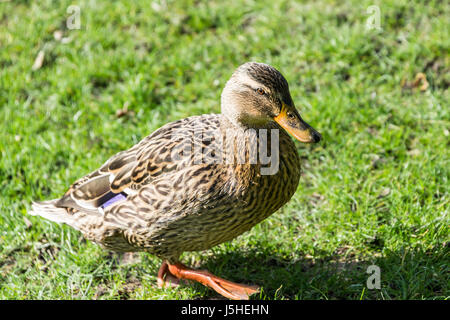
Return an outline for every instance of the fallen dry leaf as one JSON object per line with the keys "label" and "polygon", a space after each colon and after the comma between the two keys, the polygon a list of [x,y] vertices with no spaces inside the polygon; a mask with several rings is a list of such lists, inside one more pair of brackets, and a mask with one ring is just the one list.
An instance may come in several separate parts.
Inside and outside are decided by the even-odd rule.
{"label": "fallen dry leaf", "polygon": [[429,84],[424,73],[417,73],[415,77],[415,79],[413,83],[413,87],[416,88],[421,84],[420,88],[419,86],[420,91],[425,91],[428,89],[429,85]]}
{"label": "fallen dry leaf", "polygon": [[33,72],[34,71],[40,69],[42,66],[44,61],[45,53],[42,49],[38,54],[36,58],[32,67]]}
{"label": "fallen dry leaf", "polygon": [[411,150],[410,150],[406,153],[411,156],[416,156],[420,155],[420,150],[418,149],[413,149]]}
{"label": "fallen dry leaf", "polygon": [[123,108],[116,111],[116,117],[119,118],[120,118],[124,116],[129,116],[133,117],[135,115],[134,111],[132,111],[128,110],[129,102],[125,102]]}
{"label": "fallen dry leaf", "polygon": [[391,189],[389,188],[383,188],[380,193],[379,192],[378,198],[382,198],[387,196],[391,193]]}
{"label": "fallen dry leaf", "polygon": [[23,217],[25,225],[26,225],[26,229],[30,229],[32,226],[32,222],[30,220],[25,217]]}
{"label": "fallen dry leaf", "polygon": [[420,91],[425,91],[429,88],[429,84],[428,82],[425,74],[421,72],[417,73],[414,79],[414,81],[410,82],[404,79],[401,81],[401,85],[403,89],[412,89],[419,88]]}

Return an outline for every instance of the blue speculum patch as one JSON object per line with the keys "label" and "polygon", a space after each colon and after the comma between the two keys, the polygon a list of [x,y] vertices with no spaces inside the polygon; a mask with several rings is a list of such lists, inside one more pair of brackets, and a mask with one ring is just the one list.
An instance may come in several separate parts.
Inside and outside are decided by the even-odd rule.
{"label": "blue speculum patch", "polygon": [[118,201],[121,201],[126,199],[127,198],[127,194],[123,192],[119,193],[116,193],[110,192],[102,198],[105,198],[101,200],[104,200],[105,202],[100,206],[104,209],[109,206],[110,206]]}

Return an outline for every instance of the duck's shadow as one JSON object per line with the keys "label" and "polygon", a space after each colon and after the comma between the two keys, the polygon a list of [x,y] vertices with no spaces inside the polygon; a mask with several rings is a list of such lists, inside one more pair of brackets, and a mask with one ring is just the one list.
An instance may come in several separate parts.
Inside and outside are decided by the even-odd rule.
{"label": "duck's shadow", "polygon": [[[390,252],[383,256],[379,255],[365,259],[358,259],[341,252],[328,256],[323,253],[315,251],[315,255],[323,258],[314,258],[303,255],[291,255],[295,258],[285,258],[274,250],[266,249],[244,250],[228,252],[219,251],[201,262],[200,269],[207,269],[218,276],[238,283],[255,284],[261,287],[261,293],[253,295],[252,299],[374,299],[395,297],[405,284],[420,282],[424,283],[406,294],[408,299],[423,295],[434,293],[436,297],[441,293],[445,295],[445,286],[444,281],[427,282],[436,271],[427,263],[432,255],[433,259],[432,266],[445,265],[445,246],[438,246],[425,252],[418,250],[412,250],[397,252]],[[199,285],[194,284],[203,292],[206,299],[216,299],[221,297],[211,290],[204,289]],[[377,288],[377,275],[381,288]],[[379,268],[379,275],[375,274],[376,267]]]}

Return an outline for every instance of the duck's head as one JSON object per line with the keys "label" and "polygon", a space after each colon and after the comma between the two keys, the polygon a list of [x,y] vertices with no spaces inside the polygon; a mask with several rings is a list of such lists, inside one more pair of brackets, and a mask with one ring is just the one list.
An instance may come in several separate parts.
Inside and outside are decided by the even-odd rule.
{"label": "duck's head", "polygon": [[288,83],[281,73],[273,67],[267,64],[252,62],[248,62],[237,68],[223,90],[221,98],[221,103],[222,113],[232,122],[236,125],[241,126],[257,128],[262,127],[268,127],[275,122],[301,142],[312,143],[318,142],[322,139],[320,133],[318,132],[302,119],[293,102],[289,90]]}

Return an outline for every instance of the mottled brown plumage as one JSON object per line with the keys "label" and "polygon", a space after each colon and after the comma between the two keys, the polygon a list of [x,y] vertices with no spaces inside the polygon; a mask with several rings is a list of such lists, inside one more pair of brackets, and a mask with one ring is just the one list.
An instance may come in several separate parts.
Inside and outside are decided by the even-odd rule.
{"label": "mottled brown plumage", "polygon": [[[247,63],[237,69],[227,84],[222,95],[222,114],[194,116],[166,124],[134,146],[113,156],[97,170],[75,182],[62,198],[33,204],[32,214],[39,214],[53,221],[65,223],[82,232],[86,238],[114,251],[145,251],[155,255],[168,262],[169,268],[164,271],[173,270],[182,252],[208,249],[216,245],[233,239],[274,213],[291,198],[297,187],[300,176],[300,161],[294,144],[286,130],[302,141],[311,142],[320,140],[320,135],[301,119],[293,104],[286,79],[275,69],[265,64]],[[263,161],[259,150],[265,151],[265,155],[276,149],[279,158],[271,157],[269,163]],[[123,199],[105,207],[105,201],[116,195],[123,195]],[[231,298],[243,298],[246,294],[233,294],[233,288],[229,289]],[[268,174],[262,169],[270,167],[276,168]],[[173,271],[180,277],[184,273]]]}

